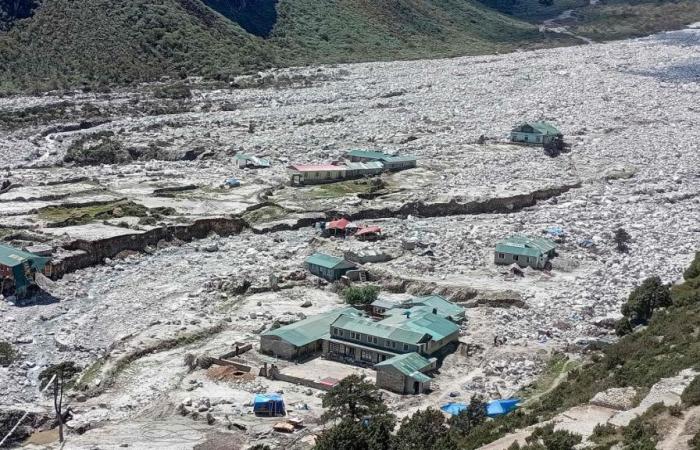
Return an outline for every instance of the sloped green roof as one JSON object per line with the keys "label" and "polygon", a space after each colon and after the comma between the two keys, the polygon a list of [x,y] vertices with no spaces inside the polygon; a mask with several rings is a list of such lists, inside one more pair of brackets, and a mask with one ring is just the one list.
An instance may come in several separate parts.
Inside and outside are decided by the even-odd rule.
{"label": "sloped green roof", "polygon": [[431,366],[431,362],[417,353],[414,352],[395,356],[389,359],[375,365],[375,367],[392,367],[394,368],[403,374],[412,378],[420,382],[424,382],[431,379],[420,371],[423,370],[427,367]]}
{"label": "sloped green roof", "polygon": [[418,344],[426,338],[426,333],[418,330],[411,330],[404,327],[395,326],[390,326],[382,322],[376,322],[360,317],[356,317],[345,315],[341,315],[331,324],[335,327],[350,331],[408,344]]}
{"label": "sloped green roof", "polygon": [[382,152],[356,149],[350,151],[347,155],[351,157],[356,157],[372,159],[380,160],[384,160],[390,157],[390,156]]}
{"label": "sloped green roof", "polygon": [[361,314],[354,307],[345,307],[337,309],[311,317],[302,320],[276,329],[268,331],[262,334],[264,336],[276,336],[283,340],[288,342],[295,346],[300,347],[311,343],[320,339],[329,334],[331,324],[341,315],[348,317]]}
{"label": "sloped green roof", "polygon": [[306,258],[306,263],[323,267],[329,269],[344,269],[349,268],[351,269],[356,267],[354,264],[343,259],[329,255],[321,253],[316,253]]}
{"label": "sloped green roof", "polygon": [[464,318],[465,314],[465,309],[449,301],[443,297],[438,295],[431,296],[419,297],[412,301],[413,306],[424,306],[429,308],[431,313],[433,309],[437,309],[438,314],[443,317],[449,318],[452,320],[460,320]]}
{"label": "sloped green roof", "polygon": [[540,237],[532,237],[517,235],[508,238],[500,242],[496,246],[496,252],[533,257],[540,257],[555,249],[556,245],[551,240]]}
{"label": "sloped green roof", "polygon": [[562,133],[554,126],[546,122],[540,121],[536,122],[526,122],[519,125],[515,130],[516,131],[520,130],[524,126],[528,125],[536,131],[541,134],[546,135],[557,135]]}
{"label": "sloped green roof", "polygon": [[411,155],[401,155],[397,156],[390,156],[384,159],[387,161],[396,162],[414,161],[418,159],[415,156]]}
{"label": "sloped green roof", "polygon": [[39,256],[8,246],[0,244],[0,264],[10,267],[15,267],[20,265],[27,261],[31,261],[33,266],[38,270],[42,270],[43,268],[49,260],[49,258]]}
{"label": "sloped green roof", "polygon": [[421,334],[427,334],[431,336],[433,340],[440,340],[458,331],[460,326],[447,319],[428,311],[425,306],[419,306],[408,309],[409,317],[404,314],[394,314],[379,322],[383,324],[399,327],[405,330]]}

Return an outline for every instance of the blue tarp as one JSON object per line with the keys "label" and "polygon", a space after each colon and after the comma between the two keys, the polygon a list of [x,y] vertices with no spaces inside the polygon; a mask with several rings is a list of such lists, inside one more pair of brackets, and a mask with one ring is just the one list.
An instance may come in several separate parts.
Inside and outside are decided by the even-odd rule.
{"label": "blue tarp", "polygon": [[553,226],[551,227],[550,227],[546,230],[547,234],[552,235],[550,236],[560,237],[566,234],[563,228],[558,226]]}
{"label": "blue tarp", "polygon": [[267,394],[256,394],[254,398],[253,407],[254,413],[274,416],[275,415],[285,415],[285,407],[283,399],[281,395],[273,393],[269,393]]}
{"label": "blue tarp", "polygon": [[[513,399],[495,400],[487,403],[487,417],[495,417],[507,414],[515,410],[520,402],[520,399],[511,398]],[[452,415],[459,415],[460,412],[468,409],[468,405],[463,403],[449,403],[442,406],[440,410]]]}
{"label": "blue tarp", "polygon": [[237,179],[232,177],[233,178],[227,178],[225,182],[226,186],[231,187],[239,187],[241,186],[241,182]]}

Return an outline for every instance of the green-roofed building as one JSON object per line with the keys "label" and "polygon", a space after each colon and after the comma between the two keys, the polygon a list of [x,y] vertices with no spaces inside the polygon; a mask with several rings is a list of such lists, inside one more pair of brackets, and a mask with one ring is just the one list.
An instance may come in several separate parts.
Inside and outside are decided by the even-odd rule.
{"label": "green-roofed building", "polygon": [[494,260],[497,265],[510,265],[515,263],[522,267],[531,267],[537,269],[547,269],[551,268],[551,264],[550,260],[556,255],[556,245],[551,240],[540,237],[532,237],[517,235],[508,238],[500,242],[496,246]]}
{"label": "green-roofed building", "polygon": [[49,259],[8,246],[4,245],[0,245],[0,292],[6,297],[14,295],[20,298],[26,296],[30,288],[35,285],[35,273],[44,271]]}
{"label": "green-roofed building", "polygon": [[262,353],[289,360],[302,359],[322,351],[322,341],[329,338],[330,325],[341,315],[350,317],[361,315],[354,307],[345,307],[307,318],[291,324],[261,334],[261,349]]}
{"label": "green-roofed building", "polygon": [[383,169],[389,171],[397,171],[416,167],[417,163],[417,158],[411,155],[397,156],[393,156],[382,152],[356,149],[347,153],[347,158],[352,162],[381,162],[383,165]]}
{"label": "green-roofed building", "polygon": [[267,159],[259,158],[259,157],[242,153],[235,154],[234,160],[239,168],[267,168],[271,166],[271,162]]}
{"label": "green-roofed building", "polygon": [[429,390],[431,378],[425,373],[428,373],[436,368],[436,358],[427,359],[417,353],[413,352],[405,354],[398,355],[379,363],[374,366],[377,372],[376,379],[376,385],[381,388],[386,389],[401,394],[419,394]]}
{"label": "green-roofed building", "polygon": [[563,139],[563,135],[557,128],[550,124],[545,122],[527,122],[519,125],[511,131],[511,141],[521,143],[537,145],[545,145],[554,141],[557,140]]}
{"label": "green-roofed building", "polygon": [[306,259],[305,263],[309,271],[313,274],[331,282],[339,280],[341,278],[349,271],[357,268],[356,265],[341,258],[321,253],[315,253]]}

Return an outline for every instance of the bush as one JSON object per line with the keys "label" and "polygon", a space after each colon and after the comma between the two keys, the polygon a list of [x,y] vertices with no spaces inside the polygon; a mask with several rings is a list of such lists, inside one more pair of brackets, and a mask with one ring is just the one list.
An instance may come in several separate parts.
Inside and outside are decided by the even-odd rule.
{"label": "bush", "polygon": [[54,374],[62,378],[64,384],[70,384],[73,379],[81,370],[73,361],[66,361],[49,367],[40,373],[38,379],[39,379],[41,388],[45,387],[50,381]]}
{"label": "bush", "polygon": [[346,302],[352,305],[369,305],[377,299],[380,291],[379,287],[372,285],[367,285],[365,286],[351,286],[342,291],[342,295]]}
{"label": "bush", "polygon": [[627,231],[621,228],[615,231],[614,237],[614,241],[616,245],[617,250],[622,253],[625,253],[629,251],[628,243],[631,241],[631,237]]}
{"label": "bush", "polygon": [[158,98],[177,99],[187,99],[192,97],[192,95],[190,87],[184,83],[176,83],[162,86],[156,88],[153,92],[154,97]]}
{"label": "bush", "polygon": [[4,341],[0,341],[0,366],[5,367],[9,366],[16,360],[17,354],[15,350],[10,343]]}
{"label": "bush", "polygon": [[688,445],[690,446],[690,450],[700,450],[700,432],[699,432],[695,434],[695,435],[692,439],[688,441]]}
{"label": "bush", "polygon": [[690,406],[700,405],[700,376],[696,376],[693,381],[689,384],[683,392],[681,398],[684,404]]}

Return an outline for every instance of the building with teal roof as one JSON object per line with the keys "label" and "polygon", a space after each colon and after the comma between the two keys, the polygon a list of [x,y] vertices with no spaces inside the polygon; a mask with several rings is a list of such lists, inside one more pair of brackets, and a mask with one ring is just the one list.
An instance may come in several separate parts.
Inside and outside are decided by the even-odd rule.
{"label": "building with teal roof", "polygon": [[427,359],[415,352],[395,356],[374,366],[377,372],[376,379],[376,385],[381,388],[386,389],[401,394],[420,394],[430,389],[431,378],[426,374],[436,369],[436,358]]}
{"label": "building with teal roof", "polygon": [[523,123],[515,127],[511,132],[511,141],[521,143],[536,145],[545,145],[557,139],[563,139],[562,133],[554,126],[546,122],[537,121],[539,122],[529,122]]}
{"label": "building with teal roof", "polygon": [[348,271],[358,268],[355,264],[340,258],[318,252],[305,259],[305,263],[309,271],[313,274],[332,282],[341,279]]}
{"label": "building with teal roof", "polygon": [[20,298],[25,297],[31,287],[35,285],[35,276],[37,272],[43,272],[50,258],[43,257],[8,246],[4,245],[0,245],[0,292],[6,297],[14,295]]}
{"label": "building with teal roof", "polygon": [[300,359],[321,352],[322,348],[322,341],[329,338],[330,325],[340,316],[360,316],[360,312],[352,307],[344,307],[320,314],[262,333],[261,338],[261,353],[289,360]]}
{"label": "building with teal roof", "polygon": [[531,267],[537,269],[547,269],[551,268],[551,264],[550,260],[556,255],[556,244],[552,241],[548,239],[540,237],[533,237],[518,235],[514,235],[503,240],[496,245],[494,259],[495,263],[499,265],[506,265],[517,264],[521,267]]}

